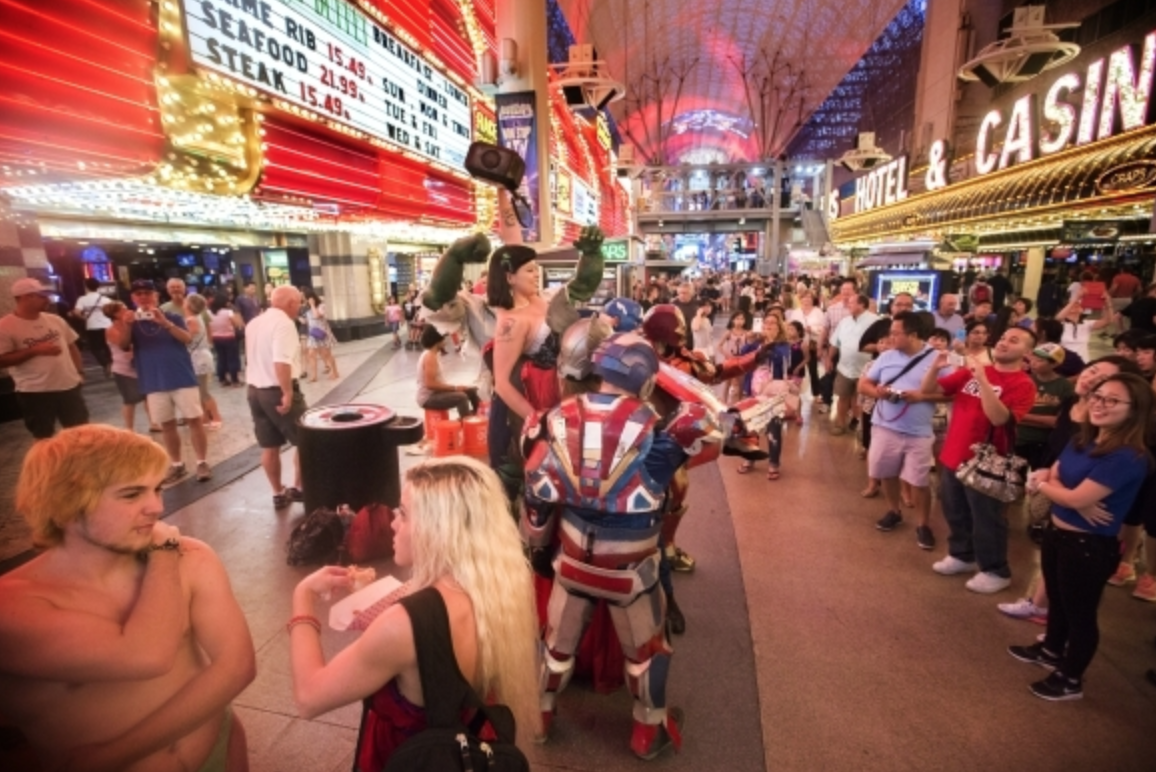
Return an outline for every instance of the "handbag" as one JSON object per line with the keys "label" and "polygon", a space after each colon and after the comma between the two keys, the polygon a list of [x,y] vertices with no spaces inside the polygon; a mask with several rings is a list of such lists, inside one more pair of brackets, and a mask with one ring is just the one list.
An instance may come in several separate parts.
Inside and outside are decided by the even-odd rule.
{"label": "handbag", "polygon": [[326,330],[320,327],[310,327],[308,333],[311,339],[321,342],[319,341],[327,340],[328,334]]}
{"label": "handbag", "polygon": [[[994,425],[989,428],[987,441],[971,445],[973,457],[959,466],[956,472],[957,478],[963,485],[1007,504],[1024,495],[1026,471],[1029,463],[1024,459],[1015,455],[1012,449],[1002,455],[993,443],[995,429]],[[1014,448],[1015,428],[1015,417],[1009,417],[1009,448]]]}
{"label": "handbag", "polygon": [[388,506],[378,503],[372,503],[362,507],[352,519],[345,537],[345,549],[351,561],[358,564],[374,560],[393,557],[392,525],[393,512]]}

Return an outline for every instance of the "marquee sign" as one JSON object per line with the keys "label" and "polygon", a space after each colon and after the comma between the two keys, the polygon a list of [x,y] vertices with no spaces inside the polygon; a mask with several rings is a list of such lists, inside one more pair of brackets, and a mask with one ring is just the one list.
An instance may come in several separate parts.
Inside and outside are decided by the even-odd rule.
{"label": "marquee sign", "polygon": [[[1140,45],[1129,44],[1087,64],[1084,73],[1068,72],[1055,79],[1042,97],[1032,92],[1016,100],[1007,114],[999,109],[989,111],[980,122],[975,145],[975,169],[981,176],[1076,146],[1111,138],[1114,134],[1138,129],[1152,122],[1154,109],[1151,97],[1156,66],[1156,30],[1146,35]],[[904,200],[907,196],[906,158],[899,158],[855,180],[855,214]],[[1101,194],[1156,187],[1156,162],[1143,159],[1107,171],[1096,182]],[[951,147],[941,138],[931,145],[924,181],[926,191],[940,190],[950,184]],[[905,221],[905,228],[919,224]]]}
{"label": "marquee sign", "polygon": [[858,213],[882,206],[890,205],[904,200],[908,197],[907,180],[907,156],[901,156],[855,180],[855,193],[854,212]]}
{"label": "marquee sign", "polygon": [[[1135,46],[1127,45],[1112,53],[1107,60],[1100,58],[1089,63],[1082,79],[1079,73],[1069,72],[1056,79],[1047,92],[1037,113],[1035,94],[1025,95],[1015,102],[1006,120],[1002,110],[991,110],[982,120],[976,142],[975,166],[980,175],[1059,152],[1072,145],[1082,145],[1109,138],[1118,131],[1130,131],[1150,123],[1150,101],[1156,58],[1156,31],[1145,35],[1137,62]],[[1002,132],[1003,146],[998,154],[992,150],[995,138]]]}
{"label": "marquee sign", "polygon": [[184,0],[183,13],[189,49],[195,65],[232,78],[263,92],[396,145],[423,158],[463,171],[466,152],[473,138],[473,114],[469,95],[395,36],[345,0]]}

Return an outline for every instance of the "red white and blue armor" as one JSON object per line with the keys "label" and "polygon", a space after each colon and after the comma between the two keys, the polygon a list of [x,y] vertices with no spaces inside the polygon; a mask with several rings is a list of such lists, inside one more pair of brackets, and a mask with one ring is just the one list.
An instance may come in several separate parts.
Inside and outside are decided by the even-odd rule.
{"label": "red white and blue armor", "polygon": [[651,745],[656,732],[665,730],[677,748],[682,742],[676,724],[667,720],[666,683],[672,651],[664,629],[665,596],[659,581],[659,538],[670,480],[692,452],[706,452],[723,441],[723,431],[714,412],[697,403],[680,408],[662,430],[653,408],[641,398],[624,394],[594,393],[568,398],[537,422],[529,423],[522,437],[526,456],[525,513],[520,525],[531,552],[549,550],[555,579],[549,602],[541,685],[542,712],[548,723],[552,717],[557,693],[565,687],[574,668],[574,656],[597,599],[606,599],[612,621],[626,660],[626,677],[634,698],[632,747],[640,756]]}

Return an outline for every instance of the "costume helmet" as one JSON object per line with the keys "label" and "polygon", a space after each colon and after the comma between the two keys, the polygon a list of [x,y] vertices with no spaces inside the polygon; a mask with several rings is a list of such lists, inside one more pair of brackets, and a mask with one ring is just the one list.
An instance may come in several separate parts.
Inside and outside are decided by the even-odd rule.
{"label": "costume helmet", "polygon": [[600,376],[603,381],[638,396],[645,398],[648,384],[653,382],[659,367],[659,360],[656,352],[648,341],[635,333],[618,333],[603,341],[594,352],[592,359],[594,373]]}
{"label": "costume helmet", "polygon": [[592,355],[601,343],[613,333],[609,324],[596,316],[581,319],[570,326],[564,333],[561,339],[557,367],[560,375],[575,380],[583,380],[591,374],[593,368]]}
{"label": "costume helmet", "polygon": [[643,310],[640,304],[628,298],[615,298],[605,305],[603,312],[607,315],[617,319],[616,332],[634,332],[642,322]]}
{"label": "costume helmet", "polygon": [[679,308],[670,304],[659,304],[652,307],[645,315],[642,325],[643,334],[653,343],[677,348],[683,345],[686,339],[686,323]]}

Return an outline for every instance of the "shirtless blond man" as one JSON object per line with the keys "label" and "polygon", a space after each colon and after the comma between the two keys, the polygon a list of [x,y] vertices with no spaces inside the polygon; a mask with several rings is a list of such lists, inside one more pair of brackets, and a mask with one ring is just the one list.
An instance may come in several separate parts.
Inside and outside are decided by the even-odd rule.
{"label": "shirtless blond man", "polygon": [[245,736],[228,704],[255,676],[255,654],[246,621],[232,593],[225,570],[212,549],[158,520],[162,513],[161,482],[169,464],[165,451],[145,437],[98,424],[68,429],[34,445],[26,457],[16,492],[16,508],[27,520],[42,554],[0,579],[0,715],[21,730],[47,770],[122,770],[129,772],[247,771]]}

